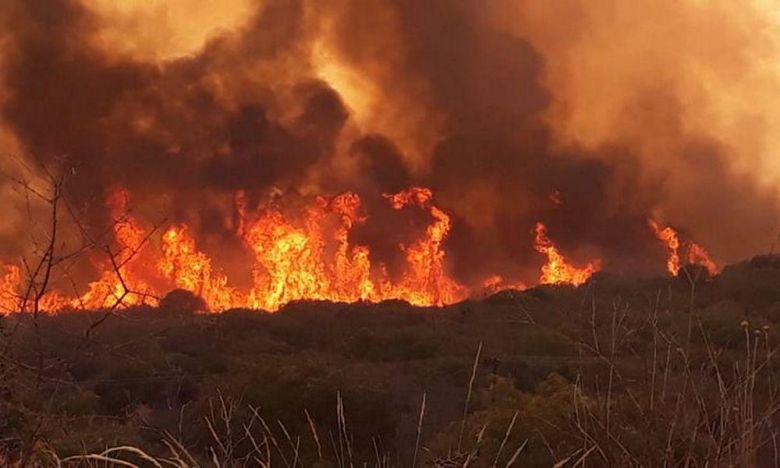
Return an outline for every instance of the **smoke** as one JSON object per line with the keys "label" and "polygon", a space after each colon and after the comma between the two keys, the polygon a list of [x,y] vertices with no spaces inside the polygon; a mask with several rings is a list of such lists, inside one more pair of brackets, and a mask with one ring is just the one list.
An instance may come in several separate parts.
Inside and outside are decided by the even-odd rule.
{"label": "smoke", "polygon": [[[780,35],[776,1],[744,1],[681,1],[597,2],[570,1],[565,8],[545,2],[502,3],[492,13],[498,27],[526,39],[546,58],[542,81],[554,99],[543,115],[559,146],[589,148],[611,167],[618,168],[613,198],[632,199],[648,193],[658,194],[652,208],[662,219],[684,228],[707,245],[723,260],[731,260],[764,251],[778,231],[778,203],[777,184],[780,180],[778,92],[780,88]],[[625,147],[632,153],[615,158],[600,150],[606,145]],[[627,155],[634,171],[622,175]],[[625,186],[639,195],[625,194]]]}
{"label": "smoke", "polygon": [[[202,0],[112,2],[101,0],[7,0],[0,8],[4,52],[0,64],[0,153],[67,167],[69,204],[95,230],[109,222],[103,201],[112,189],[125,186],[133,195],[134,212],[152,224],[168,219],[190,223],[209,252],[218,252],[229,271],[238,263],[232,202],[235,192],[243,190],[254,204],[274,191],[296,196],[354,190],[361,194],[372,222],[356,227],[352,235],[381,257],[400,239],[381,194],[417,184],[433,188],[439,205],[453,215],[454,227],[446,246],[455,276],[467,283],[481,280],[487,271],[533,279],[542,260],[531,247],[535,221],[547,222],[550,235],[576,261],[599,256],[607,269],[622,271],[663,271],[664,250],[646,226],[650,215],[672,224],[710,249],[718,261],[730,261],[765,250],[780,228],[776,187],[780,174],[776,150],[780,149],[777,20],[757,3],[741,2],[574,0],[563,3],[512,1],[373,1],[233,0],[216,6]],[[25,218],[13,215],[0,223],[0,237],[9,250],[24,240]],[[5,195],[0,185],[0,203],[7,212],[20,213],[19,200]]]}

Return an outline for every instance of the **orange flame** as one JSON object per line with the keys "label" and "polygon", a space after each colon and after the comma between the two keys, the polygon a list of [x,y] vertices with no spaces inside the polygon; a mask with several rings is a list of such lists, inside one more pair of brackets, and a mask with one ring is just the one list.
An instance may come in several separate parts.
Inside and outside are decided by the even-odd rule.
{"label": "orange flame", "polygon": [[[649,219],[648,224],[653,230],[657,238],[663,242],[666,246],[668,251],[667,270],[672,276],[678,276],[682,263],[680,252],[681,242],[677,231],[669,226],[661,228],[659,224],[653,219]],[[687,244],[687,263],[701,265],[712,275],[717,273],[718,269],[714,261],[711,260],[707,251],[701,246],[690,240]]]}
{"label": "orange flame", "polygon": [[149,286],[139,277],[138,268],[141,264],[142,252],[145,248],[146,232],[129,213],[129,193],[122,188],[111,193],[108,199],[107,204],[114,220],[113,226],[115,239],[120,247],[110,262],[106,262],[104,269],[99,279],[88,285],[88,291],[81,296],[71,301],[70,307],[92,309],[105,307],[128,306],[146,304],[156,304],[155,295]]}
{"label": "orange flame", "polygon": [[[151,232],[130,214],[128,191],[118,189],[108,197],[107,204],[114,220],[113,231],[116,247],[110,262],[102,259],[99,279],[90,283],[86,292],[71,298],[54,291],[47,293],[40,302],[41,310],[57,311],[67,308],[84,309],[154,304],[167,291],[174,288],[187,290],[201,297],[210,311],[216,312],[235,307],[247,307],[275,311],[289,302],[299,300],[323,300],[347,302],[400,299],[419,306],[439,306],[459,301],[469,296],[469,289],[452,278],[447,270],[444,243],[452,227],[451,216],[434,204],[432,190],[421,187],[412,187],[397,193],[383,195],[394,210],[421,209],[430,216],[431,221],[413,242],[398,245],[404,256],[405,264],[398,276],[392,279],[383,263],[372,264],[370,248],[350,241],[350,230],[367,219],[362,210],[360,196],[350,192],[331,197],[316,197],[300,206],[284,207],[278,198],[257,208],[251,208],[244,193],[237,193],[235,199],[237,218],[236,233],[254,257],[252,272],[253,284],[246,293],[228,285],[228,277],[216,268],[207,254],[199,249],[187,225],[181,224],[167,226],[159,239],[159,249],[147,242]],[[598,268],[597,262],[580,269],[570,266],[547,237],[543,224],[538,224],[536,249],[548,255],[548,263],[543,267],[542,282],[581,284]],[[0,278],[0,309],[16,310],[21,277],[19,267],[6,267],[6,274]],[[495,292],[505,288],[525,289],[525,285],[495,275],[488,278],[477,292]]]}
{"label": "orange flame", "polygon": [[371,264],[369,258],[369,248],[362,246],[357,246],[350,248],[348,239],[349,231],[355,223],[362,223],[366,219],[360,213],[360,199],[356,194],[349,192],[333,198],[330,203],[330,210],[339,216],[341,224],[336,231],[335,238],[337,245],[334,264],[336,278],[340,278],[344,281],[337,282],[335,288],[336,296],[343,298],[358,298],[363,301],[376,298],[376,289],[370,277],[371,271]]}
{"label": "orange flame", "polygon": [[482,291],[483,295],[489,295],[497,293],[501,291],[511,289],[521,291],[527,289],[527,286],[521,282],[508,282],[500,275],[491,275],[482,282]]}
{"label": "orange flame", "polygon": [[428,210],[435,221],[426,228],[426,235],[411,246],[400,246],[406,255],[408,267],[399,284],[395,285],[384,284],[383,290],[386,296],[403,299],[414,305],[440,305],[456,302],[466,297],[466,289],[447,274],[444,264],[445,252],[442,245],[451,228],[451,219],[446,213],[431,203],[432,193],[429,188],[413,187],[395,194],[384,194],[394,209],[399,210],[409,205],[414,205]]}
{"label": "orange flame", "polygon": [[535,241],[534,248],[539,252],[547,256],[547,263],[542,266],[542,270],[540,278],[540,283],[545,284],[571,284],[577,286],[586,282],[591,275],[600,269],[600,263],[598,260],[590,262],[584,267],[578,268],[568,263],[565,258],[548,237],[546,227],[543,223],[538,222],[535,227]]}
{"label": "orange flame", "polygon": [[366,220],[360,213],[361,200],[357,194],[349,192],[330,198],[318,197],[304,209],[303,220],[292,220],[276,207],[266,207],[256,219],[248,219],[244,197],[238,196],[239,230],[245,242],[255,255],[254,286],[248,297],[248,304],[252,307],[274,310],[292,300],[311,299],[352,302],[361,300],[376,301],[391,299],[403,299],[415,305],[441,305],[457,301],[466,295],[465,289],[449,277],[445,270],[442,243],[450,228],[450,218],[446,213],[429,203],[433,195],[429,189],[413,188],[386,197],[394,208],[399,210],[408,205],[416,205],[429,211],[434,221],[426,230],[425,236],[410,246],[401,246],[406,256],[408,268],[397,283],[390,281],[382,266],[372,269],[369,249],[364,246],[354,246],[349,244],[349,232],[354,225]]}
{"label": "orange flame", "polygon": [[714,261],[711,260],[707,251],[702,246],[690,241],[688,253],[688,262],[691,264],[697,264],[702,266],[707,270],[710,275],[714,275],[718,273],[718,268]]}
{"label": "orange flame", "polygon": [[375,288],[370,276],[371,267],[366,246],[349,246],[348,235],[353,225],[364,220],[360,215],[360,199],[356,194],[348,192],[332,198],[318,197],[304,209],[303,219],[297,223],[289,219],[277,208],[269,206],[255,219],[249,219],[243,198],[239,197],[238,211],[241,218],[239,231],[247,245],[255,253],[256,266],[253,272],[255,284],[247,299],[250,307],[275,310],[285,303],[295,300],[308,299],[342,301],[354,301],[374,299]]}
{"label": "orange flame", "polygon": [[[34,300],[35,290],[29,290],[30,297],[23,297],[27,286],[23,284],[22,269],[17,265],[0,265],[5,270],[5,274],[0,277],[0,313],[22,311],[28,311],[34,308]],[[69,300],[56,291],[48,291],[38,300],[38,311],[45,311],[58,310],[68,306]]]}
{"label": "orange flame", "polygon": [[189,233],[187,225],[172,226],[162,234],[162,257],[158,263],[158,269],[163,276],[173,281],[177,288],[187,290],[201,297],[212,310],[223,310],[244,302],[242,295],[235,289],[227,286],[227,277],[222,273],[212,271],[211,261],[206,254],[197,250],[195,241]]}
{"label": "orange flame", "polygon": [[668,251],[667,268],[668,272],[673,276],[677,276],[681,265],[681,260],[679,254],[680,241],[677,233],[673,228],[666,226],[668,227],[661,228],[656,221],[649,219],[648,222],[650,226],[654,231],[657,238],[663,242],[666,246]]}
{"label": "orange flame", "polygon": [[16,265],[2,265],[5,272],[0,278],[0,313],[16,311],[19,305],[19,289],[21,285],[21,268]]}

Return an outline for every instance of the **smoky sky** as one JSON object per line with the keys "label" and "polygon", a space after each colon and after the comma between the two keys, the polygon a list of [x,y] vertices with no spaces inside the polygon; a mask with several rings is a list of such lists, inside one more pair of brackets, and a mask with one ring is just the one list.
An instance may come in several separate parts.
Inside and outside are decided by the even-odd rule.
{"label": "smoky sky", "polygon": [[[366,79],[382,74],[381,99],[389,111],[402,97],[409,77],[424,84],[426,111],[441,117],[423,169],[409,167],[403,143],[380,131],[350,126],[355,113],[337,87],[316,74],[303,52],[316,40],[308,1],[272,0],[263,3],[241,27],[212,36],[194,53],[164,61],[152,61],[99,48],[92,39],[101,20],[78,0],[7,0],[0,10],[7,45],[2,64],[3,88],[2,119],[29,154],[47,162],[62,161],[73,176],[68,179],[66,195],[91,227],[106,224],[105,196],[112,188],[125,187],[132,193],[136,212],[154,222],[154,216],[192,222],[201,233],[230,239],[231,198],[239,190],[261,201],[272,187],[291,193],[306,193],[313,180],[329,194],[352,189],[362,195],[370,221],[352,230],[353,241],[373,245],[380,257],[399,236],[388,234],[398,224],[380,196],[414,184],[433,188],[437,203],[453,216],[454,226],[446,247],[454,274],[464,282],[478,281],[487,271],[532,277],[543,259],[531,248],[534,222],[547,222],[550,235],[576,263],[600,256],[605,268],[621,271],[663,271],[665,251],[647,228],[647,216],[676,193],[659,177],[649,187],[638,152],[624,139],[589,148],[556,145],[546,116],[556,92],[543,84],[548,58],[528,40],[492,26],[480,1],[414,0],[325,2],[314,11],[332,18],[329,31],[342,58],[364,66]],[[767,229],[758,214],[772,212],[772,199],[724,168],[730,149],[700,134],[686,145],[685,156],[698,197],[686,200],[696,225],[717,228],[708,218],[718,206],[752,230]],[[391,11],[393,30],[402,58],[387,66],[377,48],[388,40],[364,24]],[[726,259],[745,252],[729,247],[736,241],[711,233],[706,246]],[[353,178],[339,174],[340,160],[350,161]],[[641,98],[654,101],[656,89]],[[747,204],[756,211],[739,210]]]}

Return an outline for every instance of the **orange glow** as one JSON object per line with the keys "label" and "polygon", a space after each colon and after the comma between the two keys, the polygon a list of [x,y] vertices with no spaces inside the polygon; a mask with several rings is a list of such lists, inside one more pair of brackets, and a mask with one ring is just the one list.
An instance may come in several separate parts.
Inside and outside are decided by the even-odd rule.
{"label": "orange glow", "polygon": [[[141,305],[157,305],[159,298],[174,288],[186,290],[202,298],[211,312],[242,307],[275,311],[291,301],[304,300],[323,300],[341,302],[403,300],[418,306],[442,306],[463,300],[473,293],[490,294],[503,289],[526,289],[526,284],[493,274],[472,290],[455,280],[448,271],[444,243],[452,227],[450,215],[435,204],[433,192],[429,188],[413,187],[383,196],[395,211],[422,210],[431,220],[408,244],[397,245],[405,261],[393,276],[382,262],[372,263],[370,247],[356,244],[350,239],[351,230],[368,219],[363,211],[360,196],[349,191],[332,197],[318,196],[294,204],[279,197],[254,208],[245,193],[237,192],[234,200],[237,216],[235,232],[254,259],[251,287],[246,292],[228,285],[227,275],[215,267],[211,258],[197,247],[196,239],[186,224],[169,225],[158,237],[131,215],[129,192],[117,189],[108,197],[107,204],[112,215],[115,246],[112,250],[113,259],[99,261],[101,272],[97,280],[90,283],[85,293],[70,298],[58,291],[49,291],[40,302],[40,310],[87,309]],[[549,257],[542,271],[541,282],[581,284],[598,268],[598,261],[579,269],[569,265],[549,239],[542,224],[537,224],[536,249]],[[4,310],[16,310],[21,277],[19,266],[5,266],[5,276],[0,277],[0,306]]]}
{"label": "orange glow", "polygon": [[382,264],[372,269],[369,247],[349,245],[349,233],[354,224],[363,222],[365,218],[360,213],[360,199],[357,194],[349,192],[330,198],[318,197],[304,209],[299,219],[285,215],[278,207],[265,207],[256,219],[247,219],[243,197],[239,197],[238,210],[242,217],[240,231],[246,244],[255,254],[256,266],[253,272],[255,283],[248,299],[249,307],[276,310],[282,305],[293,300],[310,299],[351,302],[358,301],[379,301],[389,299],[403,299],[414,305],[441,305],[454,302],[466,297],[466,290],[449,277],[444,268],[445,253],[441,245],[450,228],[449,215],[429,203],[433,195],[429,189],[412,188],[397,194],[386,195],[393,208],[400,210],[410,204],[428,210],[435,221],[426,228],[425,235],[409,246],[401,246],[407,261],[407,268],[398,282],[389,280]]}
{"label": "orange glow", "polygon": [[211,261],[205,254],[197,250],[195,242],[185,225],[171,227],[162,234],[162,257],[158,264],[159,271],[164,277],[173,281],[176,287],[192,292],[201,297],[212,310],[223,310],[244,302],[242,295],[235,289],[227,286],[227,277],[222,273],[212,271]]}
{"label": "orange glow", "polygon": [[209,0],[124,0],[120,1],[106,0],[84,0],[84,4],[94,15],[97,24],[92,39],[96,45],[107,52],[126,54],[137,59],[160,62],[188,56],[196,52],[204,46],[207,40],[221,32],[241,27],[252,14],[253,2],[249,0],[224,0],[219,3],[219,8],[211,8]]}
{"label": "orange glow", "polygon": [[385,284],[382,289],[387,296],[403,299],[414,305],[441,305],[456,302],[465,298],[467,294],[465,288],[448,275],[444,266],[445,252],[441,245],[451,229],[451,219],[445,212],[430,203],[433,195],[430,189],[417,187],[413,187],[395,194],[384,194],[394,209],[399,210],[407,206],[412,205],[428,210],[435,221],[426,228],[426,235],[410,246],[400,246],[406,255],[408,267],[400,283],[392,286]]}
{"label": "orange glow", "polygon": [[113,228],[115,239],[119,247],[118,251],[113,254],[113,263],[109,261],[104,262],[104,269],[99,279],[89,284],[87,292],[70,302],[70,307],[93,309],[105,307],[126,306],[149,304],[154,306],[157,302],[156,297],[149,287],[139,276],[137,267],[141,264],[142,254],[146,248],[145,243],[147,233],[129,214],[128,208],[129,202],[129,194],[126,190],[120,189],[111,193],[108,199],[107,204],[114,220]]}
{"label": "orange glow", "polygon": [[673,228],[669,227],[661,228],[656,221],[650,219],[648,222],[650,226],[654,231],[657,238],[662,241],[666,245],[668,252],[667,271],[674,276],[677,276],[680,268],[680,262],[681,262],[679,254],[680,241],[677,233]]}
{"label": "orange glow", "polygon": [[10,312],[18,310],[19,302],[19,289],[21,285],[21,270],[19,266],[13,265],[2,265],[4,273],[0,278],[0,313]]}
{"label": "orange glow", "polygon": [[374,285],[370,278],[370,265],[367,248],[360,246],[350,247],[348,241],[349,229],[364,218],[359,217],[360,199],[355,193],[346,193],[329,199],[318,197],[303,210],[303,215],[297,220],[291,220],[276,207],[268,206],[254,219],[248,219],[243,204],[239,204],[243,239],[255,256],[256,264],[253,271],[254,285],[248,297],[248,306],[273,311],[289,301],[308,299],[342,301],[353,301],[374,299]]}
{"label": "orange glow", "polygon": [[590,262],[584,267],[578,268],[568,263],[563,255],[548,237],[545,224],[538,222],[535,227],[535,241],[534,248],[539,252],[547,256],[547,263],[543,265],[540,278],[540,283],[545,284],[571,284],[576,286],[584,283],[592,274],[600,269],[600,263],[598,260]]}
{"label": "orange glow", "polygon": [[489,295],[497,293],[503,290],[511,289],[521,291],[527,289],[527,286],[521,282],[510,283],[512,282],[506,282],[504,278],[500,275],[491,275],[482,282],[482,291],[484,295]]}
{"label": "orange glow", "polygon": [[[669,226],[661,228],[655,220],[649,218],[648,223],[656,235],[666,246],[668,251],[667,270],[672,276],[677,276],[681,267],[682,261],[680,252],[681,242],[678,234],[676,230]],[[686,259],[688,264],[697,264],[703,266],[712,276],[718,272],[716,264],[711,260],[707,251],[701,246],[692,241],[686,242],[687,250],[687,254]]]}
{"label": "orange glow", "polygon": [[693,242],[689,243],[688,258],[688,262],[691,264],[697,264],[702,266],[707,270],[710,275],[715,275],[718,271],[716,264],[711,260],[707,251],[701,246]]}

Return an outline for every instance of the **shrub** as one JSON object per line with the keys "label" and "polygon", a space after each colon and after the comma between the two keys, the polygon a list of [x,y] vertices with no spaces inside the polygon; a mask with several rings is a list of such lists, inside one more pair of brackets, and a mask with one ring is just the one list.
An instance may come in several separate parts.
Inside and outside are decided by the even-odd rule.
{"label": "shrub", "polygon": [[550,328],[538,327],[533,327],[525,330],[517,339],[515,350],[516,354],[522,354],[540,356],[569,356],[575,354],[575,349],[571,339],[559,332]]}
{"label": "shrub", "polygon": [[395,361],[406,361],[427,359],[435,356],[438,350],[437,344],[430,337],[420,336],[410,331],[403,331],[387,335],[379,335],[375,333],[364,332],[357,335],[350,340],[347,345],[347,355],[354,357],[374,361],[390,362]]}
{"label": "shrub", "polygon": [[203,299],[189,291],[181,289],[175,289],[160,300],[160,309],[169,312],[184,315],[191,315],[198,312],[208,311],[207,305]]}

